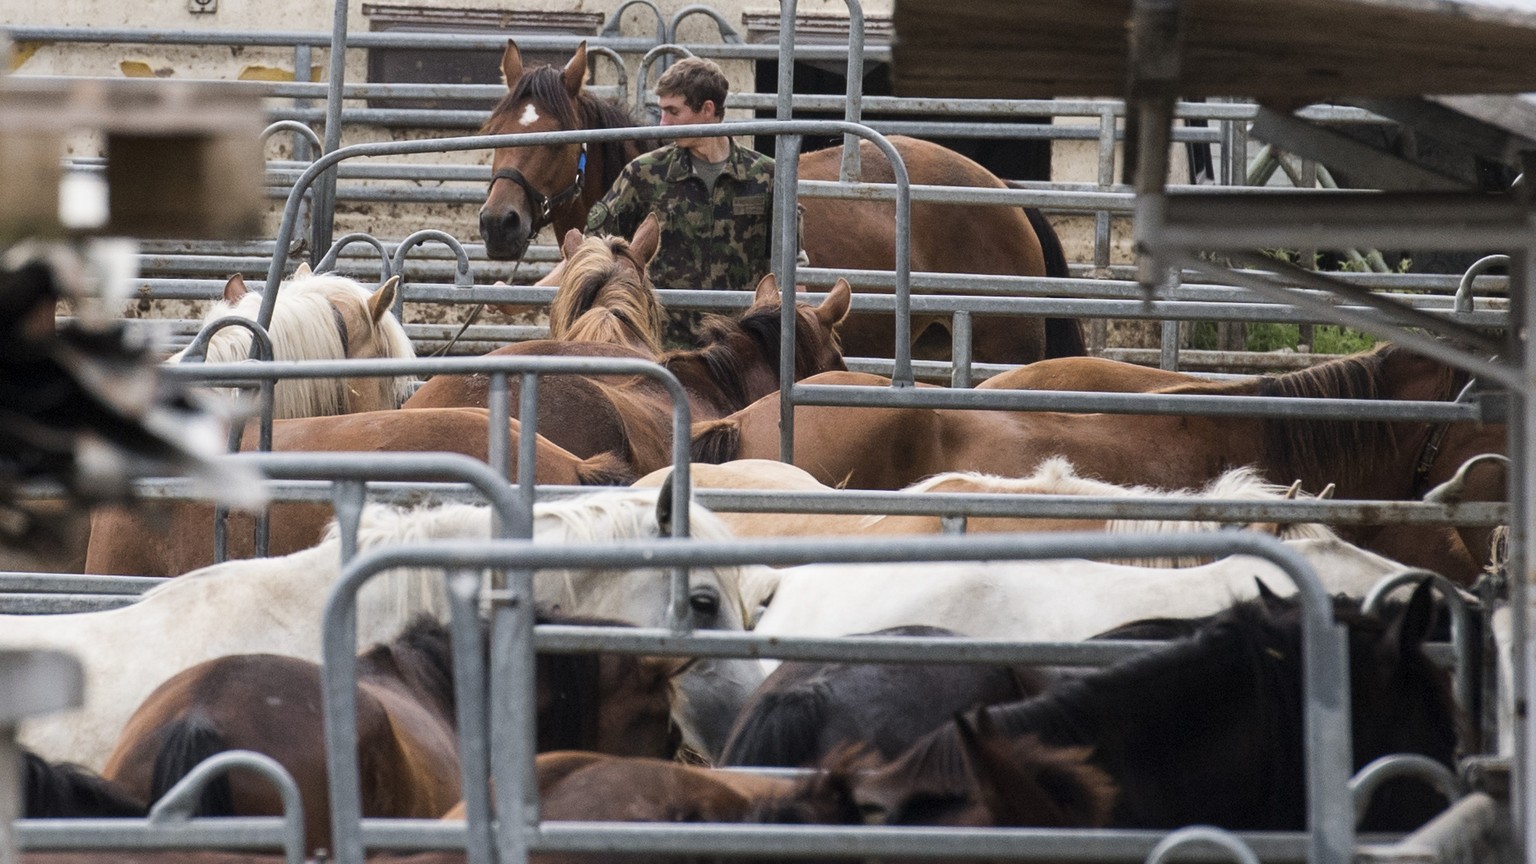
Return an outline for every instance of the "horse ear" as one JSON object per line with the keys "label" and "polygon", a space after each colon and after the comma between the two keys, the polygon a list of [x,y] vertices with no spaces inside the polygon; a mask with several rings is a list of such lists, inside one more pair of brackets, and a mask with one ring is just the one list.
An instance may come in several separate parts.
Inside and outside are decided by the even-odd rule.
{"label": "horse ear", "polygon": [[372,294],[369,300],[369,307],[372,320],[376,323],[382,320],[384,316],[391,312],[397,296],[400,277],[396,275],[391,277]]}
{"label": "horse ear", "polygon": [[770,272],[763,276],[756,287],[754,305],[758,304],[777,303],[780,299],[780,291],[774,273]]}
{"label": "horse ear", "polygon": [[585,236],[579,228],[571,228],[566,233],[562,241],[560,248],[562,259],[569,260],[584,240]]}
{"label": "horse ear", "polygon": [[587,72],[587,44],[584,39],[578,45],[572,57],[563,68],[562,75],[562,80],[569,94],[575,99],[582,91]]}
{"label": "horse ear", "polygon": [[223,291],[223,301],[232,306],[238,304],[241,299],[249,293],[242,275],[237,273],[230,276],[227,281]]}
{"label": "horse ear", "polygon": [[308,262],[300,262],[293,274],[292,279],[299,279],[307,278],[312,275],[312,270]]}
{"label": "horse ear", "polygon": [[648,264],[652,261],[659,248],[659,220],[653,211],[648,214],[637,229],[630,243],[632,249],[640,259]]}
{"label": "horse ear", "polygon": [[1387,638],[1395,643],[1400,656],[1407,657],[1418,651],[1435,625],[1438,611],[1434,599],[1435,587],[1430,579],[1424,579],[1416,587],[1403,611],[1389,624]]}
{"label": "horse ear", "polygon": [[510,91],[520,79],[522,75],[523,64],[520,52],[514,39],[508,39],[501,63],[502,74],[506,85]]}
{"label": "horse ear", "polygon": [[1269,611],[1277,611],[1284,606],[1284,599],[1271,589],[1264,580],[1256,576],[1254,579],[1259,599]]}
{"label": "horse ear", "polygon": [[673,484],[674,473],[669,473],[659,490],[656,507],[656,518],[659,536],[671,536]]}
{"label": "horse ear", "polygon": [[851,286],[845,278],[839,278],[824,300],[816,309],[816,315],[824,327],[830,329],[842,323],[847,317],[851,304]]}

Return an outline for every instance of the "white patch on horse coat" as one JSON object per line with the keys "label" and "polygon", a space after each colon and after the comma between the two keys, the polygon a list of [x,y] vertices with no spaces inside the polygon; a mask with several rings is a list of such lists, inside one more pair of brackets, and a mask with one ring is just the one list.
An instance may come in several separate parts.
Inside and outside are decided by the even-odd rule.
{"label": "white patch on horse coat", "polygon": [[[203,661],[231,654],[262,652],[320,661],[322,609],[340,573],[340,542],[334,527],[319,545],[282,557],[226,561],[161,583],[130,606],[106,611],[55,615],[0,615],[0,648],[64,650],[80,659],[86,675],[84,708],[23,722],[21,741],[48,759],[66,759],[100,770],[134,709],[164,680]],[[544,570],[535,579],[541,604],[548,594],[561,601],[566,613],[617,618],[646,626],[665,626],[669,607],[670,570],[658,568],[598,571]],[[535,540],[544,544],[600,544],[657,537],[654,490],[623,490],[540,504],[535,508]],[[446,621],[447,606],[441,571],[393,569],[370,581],[359,594],[357,624],[359,646],[391,640],[416,615],[426,613]],[[489,508],[451,504],[443,507],[406,509],[377,505],[365,507],[357,536],[360,552],[386,545],[457,539],[486,539],[489,535]],[[678,680],[689,699],[678,700],[676,718],[685,730],[710,701],[731,719],[763,677],[755,661],[741,660],[707,665]],[[695,568],[691,572],[692,586],[716,585],[722,601],[716,628],[743,630],[735,568]],[[696,536],[717,539],[730,535],[705,508],[695,505],[689,519]]]}
{"label": "white patch on horse coat", "polygon": [[519,125],[526,127],[535,124],[540,119],[537,111],[535,105],[530,102],[525,107],[523,112],[518,121]]}

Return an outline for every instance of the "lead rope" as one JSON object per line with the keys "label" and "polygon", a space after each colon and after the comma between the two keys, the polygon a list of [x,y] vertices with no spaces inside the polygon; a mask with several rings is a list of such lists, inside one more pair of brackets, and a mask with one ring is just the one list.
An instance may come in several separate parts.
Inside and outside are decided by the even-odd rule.
{"label": "lead rope", "polygon": [[[444,346],[430,354],[429,357],[434,357],[446,355],[453,348],[469,327],[477,321],[486,308],[487,304],[483,302],[478,304],[458,330]],[[512,273],[508,280],[510,284],[515,278],[522,262],[520,257],[515,263]]]}

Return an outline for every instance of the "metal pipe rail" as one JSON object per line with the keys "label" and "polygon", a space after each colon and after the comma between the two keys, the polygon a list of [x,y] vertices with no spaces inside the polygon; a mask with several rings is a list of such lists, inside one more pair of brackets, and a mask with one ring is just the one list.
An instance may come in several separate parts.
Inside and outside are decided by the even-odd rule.
{"label": "metal pipe rail", "polygon": [[[675,566],[1021,559],[1179,554],[1252,554],[1272,561],[1296,581],[1302,608],[1305,717],[1308,766],[1309,859],[1324,860],[1332,849],[1349,849],[1354,840],[1346,801],[1350,759],[1346,658],[1342,628],[1331,622],[1331,601],[1307,563],[1273,538],[1237,534],[1151,537],[1062,534],[825,541],[651,541],[604,547],[549,547],[527,542],[449,543],[379,550],[360,557],[346,567],[326,606],[324,633],[327,756],[332,790],[333,835],[338,861],[349,864],[363,860],[356,754],[347,737],[355,724],[355,601],[358,588],[373,575],[394,567],[441,567],[451,571],[490,568],[530,568],[514,580],[493,624],[493,643],[514,650],[493,653],[491,704],[503,707],[497,717],[522,725],[511,742],[497,750],[498,846],[503,861],[517,862],[530,851],[570,851],[620,848],[630,851],[718,854],[739,848],[761,854],[762,842],[778,843],[778,852],[850,854],[850,846],[881,835],[906,854],[960,856],[999,854],[998,846],[985,847],[988,831],[941,831],[947,843],[928,847],[919,839],[934,829],[846,829],[822,827],[802,833],[789,849],[783,841],[797,829],[772,830],[762,836],[736,825],[678,830],[673,826],[570,828],[569,845],[552,841],[562,829],[537,823],[534,793],[529,681],[510,691],[501,669],[526,667],[533,651],[531,570],[549,567]],[[1061,846],[1092,847],[1100,858],[1126,839],[1117,832],[1045,832],[1027,852],[1009,842],[1008,857],[1059,857]],[[797,640],[718,632],[709,638],[776,654]],[[609,633],[609,645],[623,645],[644,634]],[[846,640],[844,658],[860,658],[857,638]],[[858,844],[856,854],[876,854],[870,847]],[[750,837],[754,846],[737,846]]]}

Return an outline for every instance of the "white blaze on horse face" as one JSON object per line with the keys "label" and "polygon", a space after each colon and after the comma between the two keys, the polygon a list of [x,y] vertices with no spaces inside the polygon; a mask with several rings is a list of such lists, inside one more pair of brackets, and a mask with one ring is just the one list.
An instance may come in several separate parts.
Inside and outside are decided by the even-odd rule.
{"label": "white blaze on horse face", "polygon": [[523,112],[519,119],[519,125],[526,127],[531,126],[540,120],[535,104],[529,103],[525,107]]}

